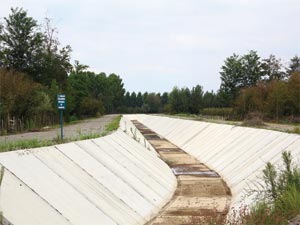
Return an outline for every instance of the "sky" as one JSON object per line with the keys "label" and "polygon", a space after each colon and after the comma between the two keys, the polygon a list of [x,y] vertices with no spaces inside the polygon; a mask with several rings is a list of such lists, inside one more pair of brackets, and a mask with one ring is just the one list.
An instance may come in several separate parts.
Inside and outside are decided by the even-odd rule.
{"label": "sky", "polygon": [[77,60],[83,64],[89,65],[91,71],[97,72],[116,73],[123,79],[124,85],[127,91],[158,92],[171,91],[174,86],[190,88],[199,84],[207,91],[219,89],[220,83],[220,69],[225,59],[234,53],[242,55],[254,49],[263,59],[273,54],[288,64],[289,59],[295,55],[300,55],[300,31],[299,27],[300,15],[300,0],[83,0],[0,0],[0,13],[1,21],[10,14],[10,7],[23,7],[29,15],[41,23],[45,17],[51,18],[53,26],[58,29],[58,38],[63,46],[69,44],[73,48],[72,61]]}

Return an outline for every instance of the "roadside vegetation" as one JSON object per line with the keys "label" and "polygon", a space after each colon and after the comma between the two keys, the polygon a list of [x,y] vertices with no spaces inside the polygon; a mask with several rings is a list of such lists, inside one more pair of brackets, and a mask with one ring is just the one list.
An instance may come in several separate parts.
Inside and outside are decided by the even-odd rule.
{"label": "roadside vegetation", "polygon": [[57,144],[66,143],[74,141],[75,141],[98,138],[107,135],[112,132],[118,129],[121,117],[121,116],[122,115],[118,116],[105,126],[104,132],[98,133],[84,134],[78,133],[78,136],[73,138],[64,138],[63,140],[58,136],[52,140],[39,140],[35,139],[23,140],[4,142],[0,142],[0,152],[4,152],[22,149],[36,148],[39,147],[49,146]]}
{"label": "roadside vegetation", "polygon": [[300,214],[300,166],[293,163],[291,153],[289,152],[282,152],[282,165],[277,167],[271,163],[267,163],[260,181],[254,181],[257,188],[253,190],[248,190],[247,196],[251,195],[256,197],[256,201],[251,206],[243,205],[238,209],[233,210],[230,216],[226,217],[213,212],[212,215],[200,222],[196,221],[192,224],[221,225],[286,225],[298,215]]}
{"label": "roadside vegetation", "polygon": [[[300,169],[299,165],[294,164],[292,160],[291,152],[283,152],[282,157],[283,165],[277,167],[269,162],[263,171],[263,175],[262,182],[263,182],[262,189],[254,190],[252,191],[256,196],[258,200],[254,207],[250,209],[250,212],[243,217],[248,220],[253,221],[252,223],[256,222],[256,224],[287,224],[289,220],[300,214]],[[249,193],[251,194],[251,189]],[[260,184],[258,181],[258,185]]]}

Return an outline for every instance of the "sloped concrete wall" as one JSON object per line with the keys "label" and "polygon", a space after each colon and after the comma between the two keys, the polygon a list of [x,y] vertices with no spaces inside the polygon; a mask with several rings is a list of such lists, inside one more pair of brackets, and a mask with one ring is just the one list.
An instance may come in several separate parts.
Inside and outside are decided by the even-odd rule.
{"label": "sloped concrete wall", "polygon": [[243,199],[243,204],[251,204],[253,201],[253,196],[244,199],[245,195],[246,188],[254,189],[258,177],[262,177],[262,172],[267,162],[271,162],[280,165],[281,161],[281,153],[284,151],[290,151],[295,159],[299,159],[300,149],[300,135],[286,133],[268,130],[218,124],[203,122],[149,115],[129,115],[124,117],[124,120],[136,119],[170,141],[177,145],[184,150],[194,156],[221,175],[228,185],[232,192],[233,196],[232,207],[238,207]]}
{"label": "sloped concrete wall", "polygon": [[0,163],[5,169],[1,192],[0,202],[4,217],[14,225],[55,225],[65,224],[84,225],[89,224],[94,225],[98,224],[109,225],[127,225],[144,224],[154,216],[171,198],[176,187],[176,179],[167,165],[158,158],[155,154],[132,139],[119,129],[117,132],[102,138],[28,150],[22,150],[0,154]]}

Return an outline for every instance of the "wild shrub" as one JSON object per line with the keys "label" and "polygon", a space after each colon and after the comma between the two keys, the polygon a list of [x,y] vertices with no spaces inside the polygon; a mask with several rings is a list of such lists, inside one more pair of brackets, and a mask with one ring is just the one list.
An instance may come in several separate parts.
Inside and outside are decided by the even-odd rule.
{"label": "wild shrub", "polygon": [[233,211],[226,221],[221,221],[213,217],[209,218],[201,223],[195,223],[195,224],[218,225],[222,224],[231,225],[281,225],[288,224],[288,222],[300,214],[300,166],[293,164],[292,157],[290,152],[284,151],[282,155],[283,166],[277,167],[271,163],[267,163],[263,171],[262,182],[258,181],[257,187],[263,187],[262,189],[248,190],[249,194],[257,194],[257,201],[251,206],[242,206],[238,209],[234,209]]}
{"label": "wild shrub", "polygon": [[264,125],[263,120],[263,115],[261,113],[257,112],[250,112],[252,113],[248,113],[244,120],[243,125],[246,126],[257,127],[262,126]]}
{"label": "wild shrub", "polygon": [[282,154],[283,165],[280,167],[276,167],[270,162],[266,165],[263,171],[263,185],[264,189],[257,191],[257,195],[259,195],[259,199],[251,208],[248,213],[241,215],[241,224],[272,224],[276,225],[287,224],[289,220],[300,214],[300,166],[293,164],[291,152],[284,151]]}

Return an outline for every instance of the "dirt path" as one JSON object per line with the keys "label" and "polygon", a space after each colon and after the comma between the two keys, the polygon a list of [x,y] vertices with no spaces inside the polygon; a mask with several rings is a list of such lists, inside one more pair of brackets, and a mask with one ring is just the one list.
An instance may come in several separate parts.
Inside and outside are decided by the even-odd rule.
{"label": "dirt path", "polygon": [[[114,118],[119,115],[106,115],[99,118],[84,120],[72,125],[64,126],[64,137],[67,138],[72,138],[80,136],[82,134],[89,134],[100,133],[104,130],[105,126],[106,125],[114,119]],[[50,130],[38,132],[30,132],[12,135],[2,136],[0,136],[0,142],[11,142],[17,140],[35,139],[42,140],[51,140],[55,138],[60,135],[60,128],[56,128]]]}
{"label": "dirt path", "polygon": [[163,160],[168,164],[177,178],[177,188],[172,199],[161,211],[158,216],[148,223],[146,225],[180,225],[203,224],[203,221],[218,216],[225,217],[227,213],[231,198],[230,190],[225,183],[215,171],[211,170],[205,165],[176,146],[160,136],[142,124],[135,120],[134,119],[133,123],[160,155]]}

